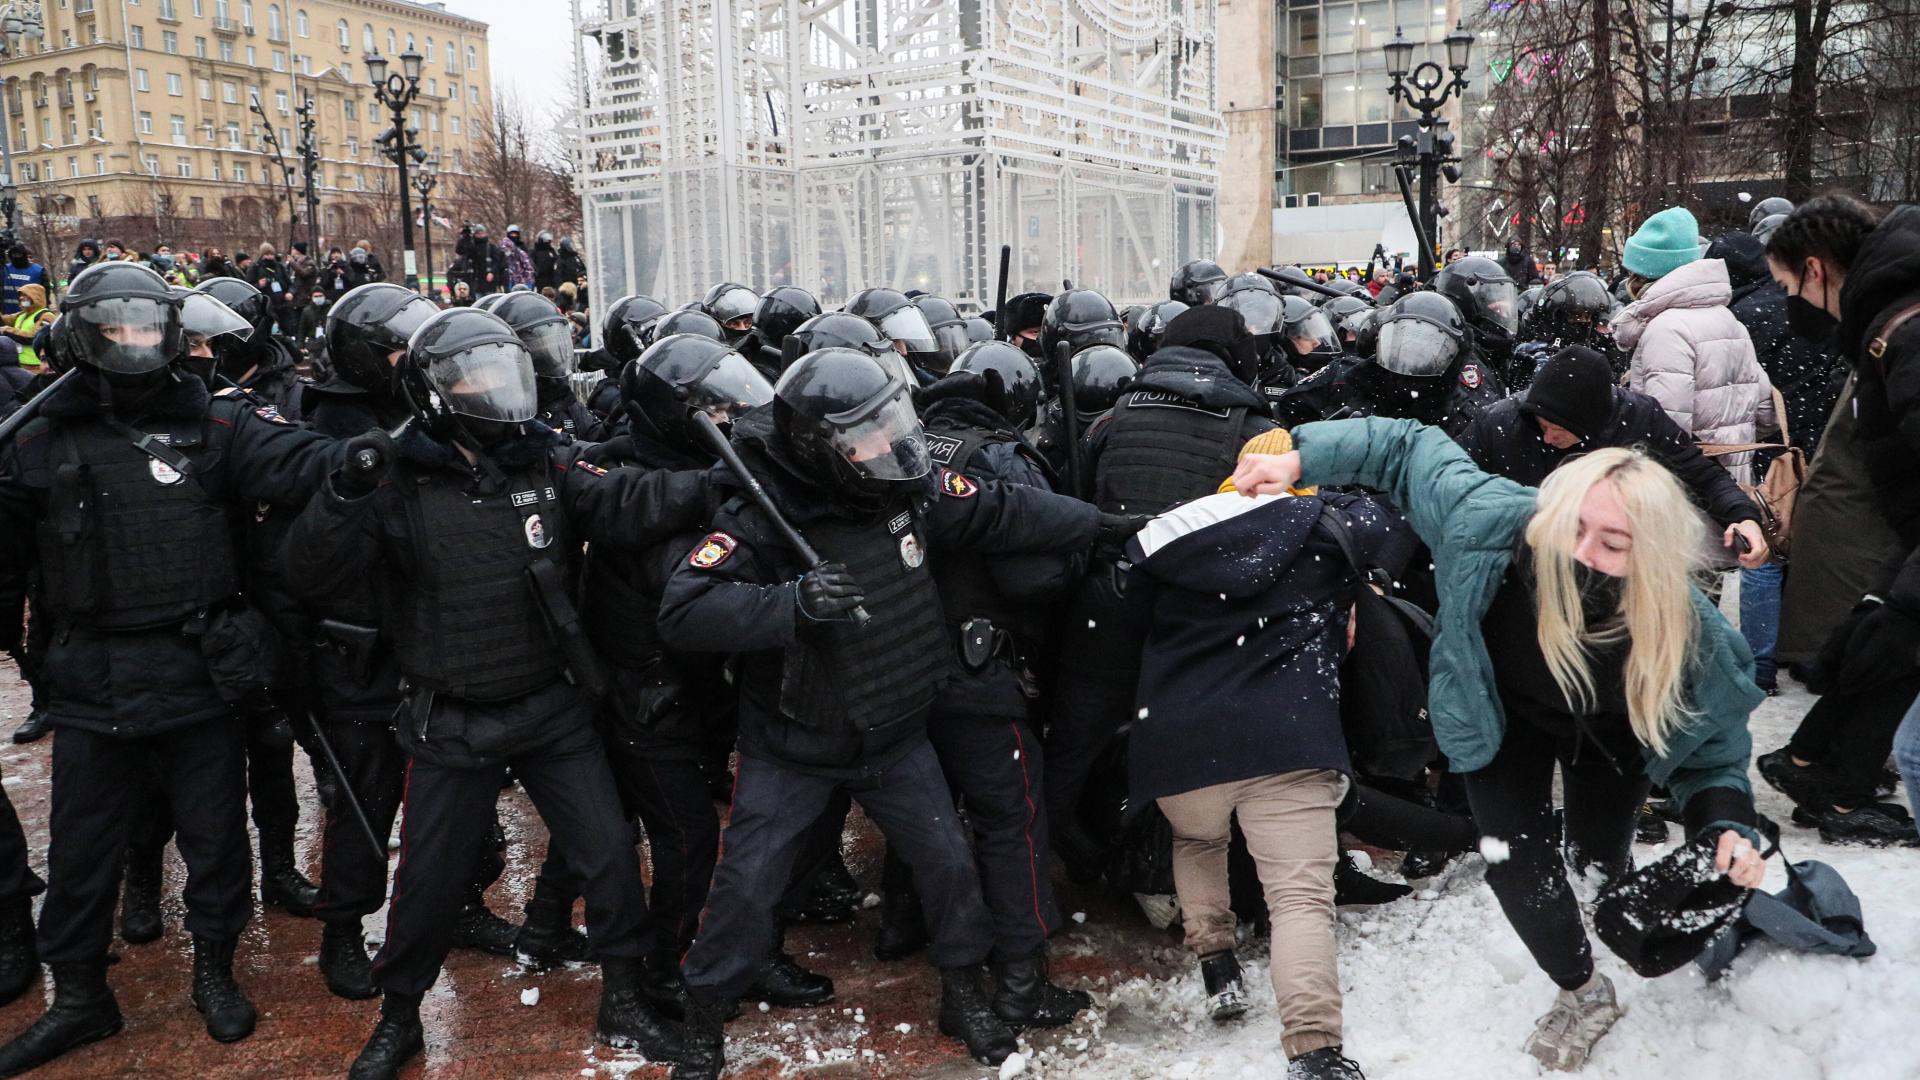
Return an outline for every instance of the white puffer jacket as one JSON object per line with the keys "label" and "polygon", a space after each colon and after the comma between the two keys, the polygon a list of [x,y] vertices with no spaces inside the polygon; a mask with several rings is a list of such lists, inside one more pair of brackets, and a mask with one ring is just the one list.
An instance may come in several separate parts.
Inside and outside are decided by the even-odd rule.
{"label": "white puffer jacket", "polygon": [[[1770,383],[1746,330],[1729,309],[1731,287],[1724,261],[1704,258],[1674,270],[1647,286],[1636,301],[1623,309],[1612,320],[1613,336],[1622,346],[1633,349],[1629,378],[1631,389],[1652,395],[1677,424],[1691,433],[1698,443],[1755,443],[1760,430],[1777,431]],[[1723,456],[1719,460],[1739,479],[1748,480],[1750,452]]]}

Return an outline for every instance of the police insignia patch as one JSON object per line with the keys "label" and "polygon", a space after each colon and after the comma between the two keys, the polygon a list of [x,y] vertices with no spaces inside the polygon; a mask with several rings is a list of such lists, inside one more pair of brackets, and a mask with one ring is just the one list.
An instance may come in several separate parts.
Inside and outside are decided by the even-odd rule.
{"label": "police insignia patch", "polygon": [[553,540],[551,536],[546,530],[541,515],[536,513],[526,517],[524,524],[524,531],[529,547],[536,549],[543,549],[549,546]]}
{"label": "police insignia patch", "polygon": [[273,423],[291,426],[291,421],[287,419],[272,405],[266,405],[254,409],[257,416],[262,419]]}
{"label": "police insignia patch", "polygon": [[911,570],[917,569],[925,562],[925,553],[919,544],[915,535],[911,531],[901,538],[899,548],[902,561],[906,569]]}
{"label": "police insignia patch", "polygon": [[1477,389],[1481,383],[1481,375],[1477,366],[1473,364],[1467,364],[1461,369],[1460,382],[1469,389]]}
{"label": "police insignia patch", "polygon": [[576,462],[576,466],[580,469],[594,476],[603,477],[608,475],[608,470],[583,460]]}
{"label": "police insignia patch", "polygon": [[737,540],[726,533],[717,531],[708,535],[694,550],[689,559],[689,566],[695,569],[712,569],[722,564],[731,556],[737,545]]}
{"label": "police insignia patch", "polygon": [[155,481],[163,485],[171,485],[180,483],[185,479],[184,475],[170,465],[156,458],[149,458],[147,462],[150,474]]}
{"label": "police insignia patch", "polygon": [[941,490],[947,495],[959,498],[966,498],[975,495],[978,490],[977,485],[965,476],[950,469],[943,469],[941,471],[940,484]]}

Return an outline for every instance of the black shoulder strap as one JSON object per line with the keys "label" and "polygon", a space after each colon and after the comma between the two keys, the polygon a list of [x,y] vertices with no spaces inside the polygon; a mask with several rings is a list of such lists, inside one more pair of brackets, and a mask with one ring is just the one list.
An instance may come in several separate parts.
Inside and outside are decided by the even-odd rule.
{"label": "black shoulder strap", "polygon": [[109,415],[102,418],[108,427],[129,440],[135,449],[164,464],[186,477],[191,477],[194,471],[191,459],[156,435],[139,431],[115,417]]}

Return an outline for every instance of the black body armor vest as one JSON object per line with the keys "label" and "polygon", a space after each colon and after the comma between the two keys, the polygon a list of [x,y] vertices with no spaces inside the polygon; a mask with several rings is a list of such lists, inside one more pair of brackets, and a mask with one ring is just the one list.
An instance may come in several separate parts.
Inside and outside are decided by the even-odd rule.
{"label": "black body armor vest", "polygon": [[1114,408],[1096,474],[1096,503],[1103,512],[1156,515],[1175,505],[1214,493],[1237,466],[1246,407],[1211,409],[1176,394],[1159,390],[1136,390],[1125,395]]}

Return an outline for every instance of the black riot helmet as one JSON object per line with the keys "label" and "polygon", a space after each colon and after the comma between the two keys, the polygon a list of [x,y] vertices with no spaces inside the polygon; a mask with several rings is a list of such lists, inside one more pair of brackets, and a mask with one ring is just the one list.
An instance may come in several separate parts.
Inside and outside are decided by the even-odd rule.
{"label": "black riot helmet", "polygon": [[1748,222],[1750,231],[1757,231],[1757,227],[1767,218],[1776,215],[1790,215],[1795,207],[1793,202],[1783,197],[1770,197],[1761,200],[1751,209]]}
{"label": "black riot helmet", "polygon": [[1527,324],[1530,313],[1537,305],[1540,298],[1544,292],[1544,284],[1529,286],[1520,293],[1516,305],[1516,318],[1517,326],[1523,327]]}
{"label": "black riot helmet", "polygon": [[1453,301],[1469,323],[1498,328],[1510,335],[1518,330],[1518,289],[1500,262],[1484,256],[1468,256],[1446,266],[1433,277],[1431,289]]}
{"label": "black riot helmet", "polygon": [[[1052,299],[1051,293],[1029,292],[1010,297],[997,313],[999,337],[1018,345],[1034,357],[1040,354],[1038,331],[1041,327]],[[1035,331],[1030,341],[1020,338],[1021,333]]]}
{"label": "black riot helmet", "polygon": [[486,311],[491,311],[507,298],[512,293],[501,292],[499,293],[490,293],[477,299],[471,306],[477,310]]}
{"label": "black riot helmet", "polygon": [[1382,370],[1407,378],[1434,379],[1446,376],[1469,348],[1466,322],[1450,298],[1433,292],[1421,291],[1406,295],[1376,317],[1377,333],[1374,362]]}
{"label": "black riot helmet", "polygon": [[1776,230],[1788,220],[1789,215],[1784,213],[1768,215],[1752,226],[1752,235],[1758,239],[1764,244],[1768,241]]}
{"label": "black riot helmet", "polygon": [[183,353],[182,302],[156,271],[137,263],[103,262],[91,265],[73,278],[62,301],[62,313],[55,326],[67,325],[61,341],[64,362],[98,370],[107,376],[142,376],[161,371]]}
{"label": "black riot helmet", "polygon": [[208,279],[196,287],[195,291],[209,294],[255,327],[255,333],[245,338],[224,337],[216,351],[217,369],[230,377],[238,377],[265,358],[276,325],[269,299],[256,287],[248,281],[222,276]]}
{"label": "black riot helmet", "polygon": [[382,398],[390,397],[396,381],[396,365],[390,359],[395,352],[405,352],[412,334],[438,311],[429,300],[395,283],[367,283],[348,291],[329,310],[325,324],[329,360],[334,374],[333,388],[356,388]]}
{"label": "black riot helmet", "polygon": [[1366,299],[1352,294],[1328,299],[1320,308],[1334,325],[1336,332],[1340,335],[1343,347],[1349,346],[1353,339],[1347,320],[1352,316],[1373,310],[1372,304]]}
{"label": "black riot helmet", "polygon": [[479,451],[517,433],[539,412],[533,362],[512,328],[494,314],[467,308],[453,308],[433,314],[413,335],[400,371],[400,387],[415,415],[435,437],[461,442]]}
{"label": "black riot helmet", "polygon": [[872,322],[861,316],[842,311],[823,313],[808,320],[791,333],[783,345],[783,369],[804,354],[830,348],[851,348],[875,357],[883,357],[893,353],[892,343]]}
{"label": "black riot helmet", "polygon": [[982,316],[973,316],[965,319],[965,328],[969,344],[976,344],[994,340],[995,330],[993,323]]}
{"label": "black riot helmet", "polygon": [[696,309],[682,309],[664,314],[649,327],[642,339],[644,345],[650,346],[654,342],[674,335],[693,334],[731,345],[734,340],[720,323],[704,312]]}
{"label": "black riot helmet", "polygon": [[864,317],[873,323],[883,335],[895,344],[896,350],[912,364],[931,370],[937,363],[937,346],[927,318],[913,301],[897,290],[886,288],[869,288],[854,294],[845,305],[846,312]]}
{"label": "black riot helmet", "polygon": [[621,392],[629,419],[635,428],[677,448],[706,450],[691,422],[695,412],[707,414],[724,432],[736,416],[772,401],[773,388],[748,359],[721,343],[696,335],[674,335],[657,340],[638,359],[621,370]]}
{"label": "black riot helmet", "polygon": [[564,386],[577,367],[569,321],[556,305],[538,293],[521,291],[504,294],[505,299],[489,310],[513,329],[532,359],[536,378]]}
{"label": "black riot helmet", "polygon": [[1168,322],[1190,307],[1185,302],[1168,300],[1136,308],[1127,326],[1127,350],[1137,362],[1143,363],[1160,347]]}
{"label": "black riot helmet", "polygon": [[1287,349],[1289,361],[1302,371],[1316,371],[1344,353],[1342,340],[1327,313],[1299,296],[1288,296],[1283,301],[1284,313],[1280,336]]}
{"label": "black riot helmet", "polygon": [[1193,348],[1210,353],[1224,363],[1232,374],[1250,387],[1257,382],[1260,372],[1260,350],[1256,339],[1247,332],[1245,321],[1240,314],[1214,305],[1202,305],[1185,311],[1169,322],[1163,341],[1163,348]]}
{"label": "black riot helmet", "polygon": [[1027,354],[1009,342],[989,340],[972,345],[960,354],[950,369],[951,373],[971,373],[981,375],[988,387],[987,402],[1014,427],[1024,430],[1032,427],[1037,419],[1043,384],[1038,368]]}
{"label": "black riot helmet", "polygon": [[729,282],[716,285],[706,292],[700,308],[722,326],[730,341],[737,342],[752,330],[756,313],[761,299],[759,295],[744,286]]}
{"label": "black riot helmet", "polygon": [[1139,372],[1139,365],[1121,347],[1105,344],[1095,344],[1073,354],[1071,361],[1075,411],[1082,424],[1090,423],[1112,407],[1127,390]]}
{"label": "black riot helmet", "polygon": [[1256,338],[1257,346],[1263,351],[1278,344],[1286,307],[1277,293],[1246,289],[1222,296],[1216,305],[1240,315],[1249,334]]}
{"label": "black riot helmet", "polygon": [[1214,302],[1224,291],[1228,276],[1218,264],[1209,260],[1193,260],[1178,268],[1170,281],[1169,298],[1195,307]]}
{"label": "black riot helmet", "polygon": [[918,307],[933,333],[937,358],[926,367],[937,374],[943,374],[950,370],[952,363],[970,344],[965,320],[951,302],[938,296],[922,295],[914,299],[913,304]]}
{"label": "black riot helmet", "polygon": [[636,294],[620,298],[609,307],[602,326],[602,345],[614,359],[623,363],[637,359],[651,335],[652,325],[667,312],[667,308],[657,300],[649,296]]}
{"label": "black riot helmet", "polygon": [[899,483],[927,477],[933,465],[924,435],[912,403],[910,388],[898,368],[860,350],[831,348],[806,354],[785,370],[774,388],[774,430],[793,460],[818,484],[863,504],[885,497]]}
{"label": "black riot helmet", "polygon": [[1072,289],[1059,294],[1050,302],[1042,322],[1041,341],[1044,362],[1051,363],[1064,345],[1071,354],[1096,344],[1124,346],[1126,337],[1116,309],[1104,295],[1090,289]]}
{"label": "black riot helmet", "polygon": [[1601,277],[1589,271],[1576,271],[1555,278],[1543,288],[1523,324],[1524,336],[1530,340],[1543,341],[1559,340],[1564,344],[1576,344],[1595,340],[1616,306],[1616,301]]}
{"label": "black riot helmet", "polygon": [[1322,295],[1315,300],[1323,307],[1333,300],[1343,298],[1363,298],[1370,304],[1371,296],[1363,285],[1345,276],[1337,276],[1324,283],[1324,287],[1335,292],[1336,296]]}
{"label": "black riot helmet", "polygon": [[762,344],[778,351],[785,338],[822,311],[813,293],[796,286],[781,286],[773,289],[761,298],[753,316],[754,330]]}
{"label": "black riot helmet", "polygon": [[1235,293],[1252,290],[1278,296],[1280,292],[1272,280],[1256,272],[1247,272],[1231,276],[1221,292],[1222,299]]}

